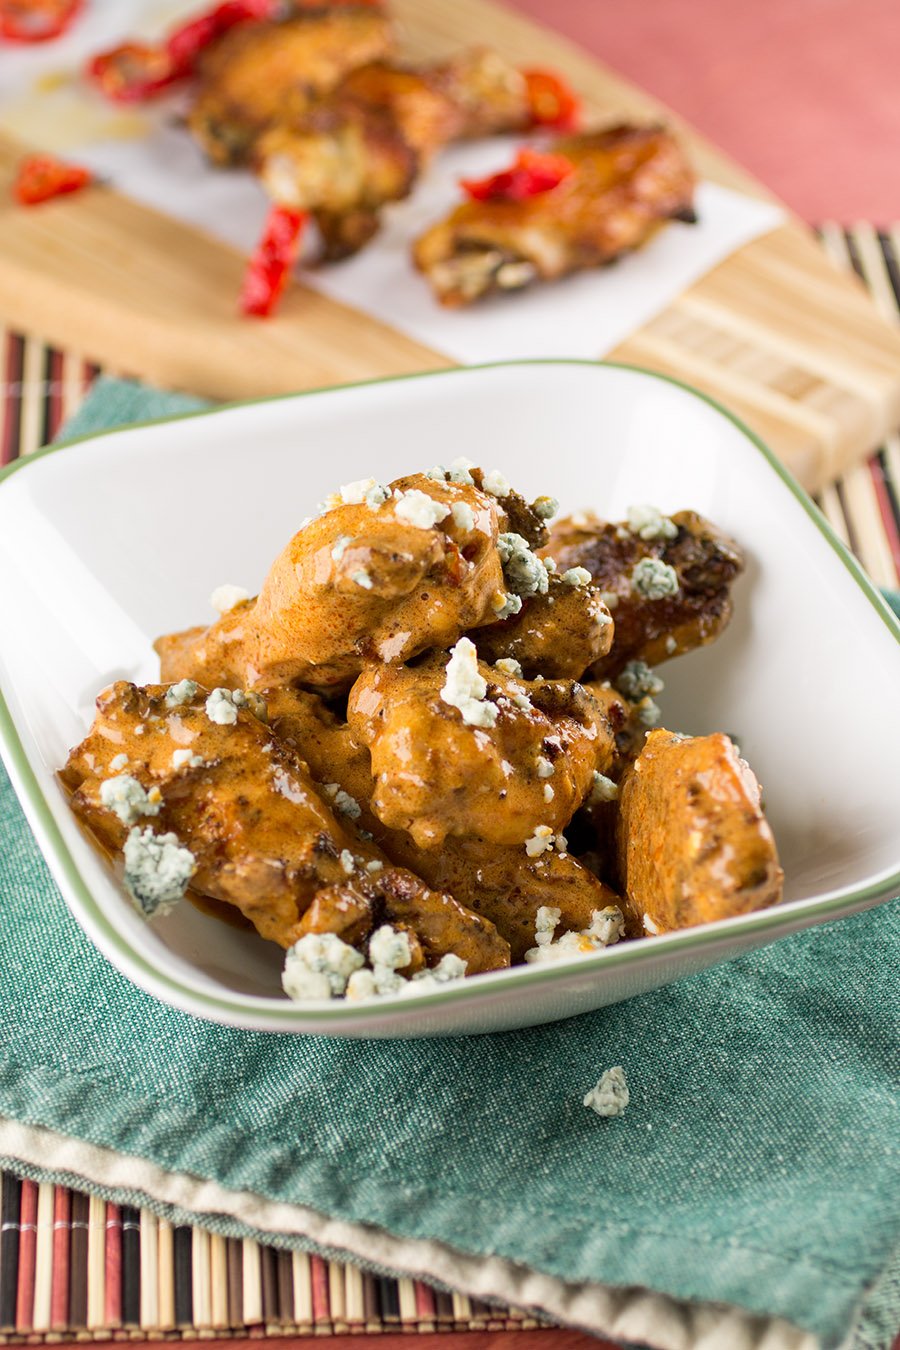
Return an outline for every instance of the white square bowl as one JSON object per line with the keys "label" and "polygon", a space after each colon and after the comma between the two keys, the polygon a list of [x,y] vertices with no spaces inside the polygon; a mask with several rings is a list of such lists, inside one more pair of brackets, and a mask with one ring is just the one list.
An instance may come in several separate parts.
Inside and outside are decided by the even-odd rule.
{"label": "white square bowl", "polygon": [[[900,892],[900,626],[811,503],[755,437],[722,409],[676,382],[631,368],[583,362],[525,362],[440,372],[264,401],[99,435],[11,466],[0,483],[0,741],[13,782],[50,867],[78,921],[113,963],[150,993],[193,1014],[246,1028],[363,1037],[442,1035],[508,1029],[566,1017],[645,992],[813,924],[857,912]],[[189,904],[149,926],[138,916],[110,868],[73,819],[55,774],[92,719],[94,697],[111,679],[155,680],[154,636],[204,620],[211,590],[226,580],[257,590],[270,562],[314,505],[339,483],[372,474],[383,481],[461,455],[503,471],[525,494],[553,493],[566,511],[590,507],[615,520],[633,503],[650,501],[668,512],[690,507],[710,517],[745,547],[749,568],[735,589],[736,619],[718,643],[665,666],[664,726],[697,734],[723,729],[735,735],[762,782],[786,877],[784,904],[774,909],[618,947],[570,963],[518,968],[464,981],[435,993],[362,1004],[293,1005],[281,995],[279,949],[206,916]]]}

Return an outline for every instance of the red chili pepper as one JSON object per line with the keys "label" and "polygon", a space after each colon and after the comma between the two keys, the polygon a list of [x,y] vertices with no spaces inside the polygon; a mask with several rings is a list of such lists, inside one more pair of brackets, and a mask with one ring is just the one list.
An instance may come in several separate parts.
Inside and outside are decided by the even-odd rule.
{"label": "red chili pepper", "polygon": [[86,168],[69,164],[47,155],[33,155],[21,161],[13,187],[14,198],[22,205],[31,206],[59,196],[77,192],[93,181],[93,175]]}
{"label": "red chili pepper", "polygon": [[531,70],[523,72],[527,86],[528,98],[534,125],[551,127],[561,130],[575,130],[580,122],[581,104],[577,95],[562,78],[547,70]]}
{"label": "red chili pepper", "polygon": [[274,205],[269,211],[261,238],[249,262],[244,278],[240,298],[240,311],[246,315],[264,317],[272,314],[286,286],[298,256],[303,228],[307,219],[307,213]]}
{"label": "red chili pepper", "polygon": [[511,168],[480,180],[461,180],[461,185],[469,197],[478,201],[502,200],[511,201],[522,201],[552,190],[573,172],[575,167],[571,160],[559,154],[538,152],[527,148],[519,152]]}
{"label": "red chili pepper", "polygon": [[253,20],[258,21],[277,17],[281,10],[280,0],[226,0],[174,30],[167,38],[165,45],[175,67],[181,76],[192,72],[202,51],[223,34],[236,25]]}
{"label": "red chili pepper", "polygon": [[115,102],[128,103],[142,101],[162,91],[179,76],[166,49],[136,42],[126,42],[93,58],[87,66],[88,77],[106,97]]}
{"label": "red chili pepper", "polygon": [[0,38],[13,42],[36,43],[54,39],[65,32],[83,8],[83,0],[0,0]]}

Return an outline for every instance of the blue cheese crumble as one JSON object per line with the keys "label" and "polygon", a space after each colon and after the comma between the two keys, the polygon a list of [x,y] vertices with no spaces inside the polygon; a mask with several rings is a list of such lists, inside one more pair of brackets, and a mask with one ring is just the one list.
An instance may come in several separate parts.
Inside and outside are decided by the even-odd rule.
{"label": "blue cheese crumble", "polygon": [[544,825],[538,825],[530,838],[525,841],[525,850],[528,858],[538,858],[544,853],[553,849],[555,837],[551,827]]}
{"label": "blue cheese crumble", "polygon": [[651,697],[644,697],[636,707],[636,718],[641,725],[648,728],[658,725],[661,719],[661,709]]}
{"label": "blue cheese crumble", "polygon": [[328,999],[344,995],[350,978],[365,964],[362,954],[333,933],[305,934],[287,951],[282,977],[282,985],[288,997],[295,1001],[305,1001],[311,999]]}
{"label": "blue cheese crumble", "polygon": [[559,511],[559,503],[557,499],[548,495],[541,495],[535,499],[531,506],[532,511],[542,520],[547,520],[553,517]]}
{"label": "blue cheese crumble", "polygon": [[329,797],[337,811],[349,818],[355,820],[361,816],[361,808],[359,802],[342,788],[337,782],[323,784],[323,791]]}
{"label": "blue cheese crumble", "polygon": [[113,812],[124,825],[132,827],[139,818],[157,816],[160,812],[162,800],[159,788],[154,786],[148,793],[137,779],[130,775],[122,774],[117,777],[105,780],[100,784],[99,793],[102,805]]}
{"label": "blue cheese crumble", "polygon": [[407,967],[413,961],[408,934],[404,931],[396,929],[386,923],[378,928],[371,936],[368,949],[370,962],[376,974],[379,966],[394,971]]}
{"label": "blue cheese crumble", "polygon": [[354,856],[350,850],[345,848],[341,852],[339,856],[340,865],[344,873],[348,876],[353,875],[356,865]]}
{"label": "blue cheese crumble", "polygon": [[335,542],[331,550],[331,556],[334,561],[339,562],[348,546],[352,541],[351,535],[341,535]]}
{"label": "blue cheese crumble", "polygon": [[135,826],[130,832],[124,846],[124,881],[129,892],[147,918],[168,914],[183,897],[195,867],[195,859],[191,851],[182,846],[174,832],[156,836],[150,827],[141,830]]}
{"label": "blue cheese crumble", "polygon": [[567,570],[561,574],[561,578],[562,582],[573,587],[584,587],[591,583],[592,577],[588,569],[579,566]]}
{"label": "blue cheese crumble", "polygon": [[446,668],[446,680],[440,692],[441,701],[459,710],[465,723],[472,726],[487,728],[495,726],[498,714],[497,708],[486,699],[487,683],[478,670],[477,648],[470,639],[463,637],[453,646]]}
{"label": "blue cheese crumble", "polygon": [[110,771],[114,773],[118,773],[125,768],[129,761],[126,753],[122,752],[114,756],[110,762],[109,767]]}
{"label": "blue cheese crumble", "polygon": [[631,574],[631,582],[632,590],[647,600],[654,601],[676,595],[680,589],[677,574],[672,566],[657,558],[647,556],[639,560],[635,565]]}
{"label": "blue cheese crumble", "polygon": [[598,804],[617,800],[619,795],[619,787],[613,780],[598,771],[594,771],[591,788],[587,800],[589,804]]}
{"label": "blue cheese crumble", "polygon": [[471,532],[475,526],[475,517],[473,509],[468,503],[462,502],[454,502],[451,508],[451,513],[454,524],[459,530],[466,532]]}
{"label": "blue cheese crumble", "polygon": [[247,601],[251,598],[249,591],[239,586],[231,584],[224,584],[214,589],[210,597],[210,606],[222,616],[234,609],[237,605]]}
{"label": "blue cheese crumble", "polygon": [[608,906],[601,910],[593,910],[589,927],[579,932],[567,932],[557,939],[554,935],[561,916],[560,910],[553,907],[539,907],[535,917],[535,946],[525,952],[524,961],[530,964],[574,958],[596,952],[618,941],[624,935],[625,925],[624,917],[618,906]]}
{"label": "blue cheese crumble", "polygon": [[173,708],[186,705],[194,699],[199,689],[197,683],[189,679],[184,679],[168,687],[165,696],[165,703],[168,708]]}
{"label": "blue cheese crumble", "polygon": [[583,1098],[583,1105],[591,1109],[597,1114],[604,1117],[615,1117],[623,1114],[630,1102],[630,1095],[623,1066],[614,1066],[603,1073],[598,1081]]}
{"label": "blue cheese crumble", "polygon": [[494,668],[503,672],[512,677],[523,678],[523,673],[521,665],[516,659],[509,657],[503,657],[494,662]]}
{"label": "blue cheese crumble", "polygon": [[553,763],[545,756],[538,756],[536,762],[536,771],[539,778],[544,779],[551,777],[555,771]]}
{"label": "blue cheese crumble", "polygon": [[398,518],[417,528],[430,529],[450,515],[452,509],[446,503],[438,501],[419,489],[407,489],[395,502],[394,510]]}
{"label": "blue cheese crumble", "polygon": [[664,690],[664,683],[644,661],[634,660],[626,664],[615,681],[615,688],[631,701],[637,702],[649,695],[656,695]]}
{"label": "blue cheese crumble", "polygon": [[237,722],[239,709],[244,708],[260,721],[266,722],[268,717],[267,706],[261,696],[253,691],[231,690],[220,687],[213,690],[206,700],[205,707],[206,714],[210,721],[219,725],[233,725]]}
{"label": "blue cheese crumble", "polygon": [[202,757],[187,748],[182,748],[174,751],[172,755],[171,764],[174,769],[178,769],[186,766],[191,767],[201,767],[204,763]]}
{"label": "blue cheese crumble", "polygon": [[628,527],[631,532],[646,541],[657,539],[674,539],[678,533],[678,528],[672,520],[666,517],[654,506],[645,504],[629,506],[626,513]]}
{"label": "blue cheese crumble", "polygon": [[366,590],[371,590],[374,586],[369,572],[365,569],[359,569],[351,574],[351,580],[357,585]]}
{"label": "blue cheese crumble", "polygon": [[495,615],[501,620],[517,615],[522,610],[522,599],[514,593],[498,593],[492,605]]}
{"label": "blue cheese crumble", "polygon": [[509,532],[498,535],[497,546],[506,581],[511,591],[519,597],[525,597],[537,594],[546,594],[549,586],[547,570],[543,563],[530,548],[525,538],[514,532]]}
{"label": "blue cheese crumble", "polygon": [[498,470],[494,469],[483,475],[482,486],[483,491],[501,499],[509,495],[511,491],[511,485],[505,476]]}
{"label": "blue cheese crumble", "polygon": [[341,486],[336,493],[326,498],[325,506],[329,509],[339,505],[367,505],[370,509],[377,510],[390,496],[389,489],[371,477],[367,477]]}

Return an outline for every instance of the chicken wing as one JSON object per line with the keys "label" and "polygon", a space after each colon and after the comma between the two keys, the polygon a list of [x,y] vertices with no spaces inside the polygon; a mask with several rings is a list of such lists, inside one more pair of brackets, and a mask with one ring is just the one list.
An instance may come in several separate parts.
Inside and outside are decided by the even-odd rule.
{"label": "chicken wing", "polygon": [[430,887],[453,895],[459,902],[489,920],[510,946],[513,963],[519,962],[534,944],[537,911],[543,906],[560,909],[559,933],[585,931],[595,912],[619,903],[617,896],[569,852],[547,847],[540,855],[530,857],[521,844],[503,848],[477,835],[464,839],[450,834],[439,848],[421,849],[406,830],[389,829],[371,809],[375,788],[368,748],[354,742],[350,729],[315,694],[283,687],[266,693],[273,732],[303,757],[326,798],[371,834],[386,856],[398,865],[422,877]]}
{"label": "chicken wing", "polygon": [[768,907],[780,900],[783,878],[773,837],[761,807],[759,783],[728,737],[720,733],[691,739],[661,729],[651,731],[636,762],[626,775],[621,788],[617,828],[619,872],[622,880],[627,928],[632,936],[654,935]]}
{"label": "chicken wing", "polygon": [[258,696],[203,690],[188,682],[140,688],[119,681],[98,697],[96,722],[87,738],[71,752],[61,778],[73,793],[72,808],[107,849],[126,853],[126,879],[138,900],[151,891],[153,879],[128,878],[128,849],[178,844],[192,862],[190,884],[201,893],[237,907],[265,938],[287,948],[309,931],[352,932],[359,942],[384,919],[413,930],[430,965],[451,951],[467,962],[468,973],[509,965],[509,948],[489,922],[466,909],[451,896],[432,892],[418,877],[389,863],[384,854],[345,817],[339,817],[319,793],[300,759],[271,734],[264,702]]}
{"label": "chicken wing", "polygon": [[693,221],[694,175],[673,135],[661,127],[622,126],[565,138],[553,143],[552,154],[571,168],[553,187],[519,199],[500,195],[462,202],[446,219],[430,228],[415,244],[412,258],[442,304],[455,307],[469,304],[489,294],[521,289],[539,280],[552,281],[576,271],[595,268],[643,245],[667,220]]}
{"label": "chicken wing", "polygon": [[[257,601],[243,602],[212,626],[166,636],[157,641],[163,680],[190,678],[206,686],[255,687],[293,680],[323,692],[344,692],[367,663],[399,663],[429,649],[448,647],[461,632],[495,621],[508,598],[499,541],[513,518],[536,542],[548,536],[539,515],[503,483],[497,484],[475,467],[455,469],[450,482],[436,469],[429,475],[409,475],[385,487],[372,480],[347,485],[325,504],[324,512],[304,525],[271,566]],[[478,483],[506,490],[501,498]]]}
{"label": "chicken wing", "polygon": [[329,95],[320,99],[302,119],[284,118],[260,139],[255,154],[257,173],[276,204],[315,215],[327,260],[357,251],[377,230],[383,205],[407,196],[422,168],[439,149],[457,139],[526,129],[535,121],[527,79],[492,50],[476,49],[442,63],[417,69],[377,62],[353,70]]}
{"label": "chicken wing", "polygon": [[545,851],[543,841],[560,834],[592,785],[594,773],[608,767],[616,750],[613,732],[597,704],[581,686],[570,681],[526,682],[500,668],[478,663],[475,645],[463,638],[450,656],[435,653],[414,666],[367,668],[351,689],[347,714],[352,738],[369,748],[375,788],[371,801],[373,812],[391,829],[406,829],[421,849],[438,848],[449,835],[478,837],[494,844],[526,846],[536,856]]}
{"label": "chicken wing", "polygon": [[392,47],[389,19],[375,7],[362,5],[303,12],[283,22],[242,23],[233,28],[208,48],[201,60],[199,88],[188,116],[188,127],[211,160],[221,166],[245,163],[259,135],[271,124],[303,115],[317,97],[327,93],[350,69],[383,57]]}
{"label": "chicken wing", "polygon": [[713,641],[726,627],[732,614],[731,585],[744,568],[743,554],[735,542],[694,511],[681,511],[668,518],[652,512],[652,525],[642,525],[647,507],[631,515],[631,522],[607,523],[589,514],[560,520],[554,525],[548,545],[541,551],[555,560],[559,571],[579,566],[588,570],[610,608],[616,624],[611,649],[592,664],[589,679],[614,679],[629,662],[640,660],[651,666]]}

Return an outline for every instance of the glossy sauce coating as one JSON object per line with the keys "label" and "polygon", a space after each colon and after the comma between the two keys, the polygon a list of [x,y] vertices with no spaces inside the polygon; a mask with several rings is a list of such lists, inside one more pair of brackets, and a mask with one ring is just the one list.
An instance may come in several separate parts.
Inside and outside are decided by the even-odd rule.
{"label": "glossy sauce coating", "polygon": [[626,920],[632,937],[666,932],[768,907],[780,900],[783,878],[772,833],[761,809],[759,783],[726,734],[687,738],[661,729],[650,732],[641,753],[623,780],[617,826],[619,869],[623,883]]}
{"label": "glossy sauce coating", "polygon": [[[265,937],[287,948],[315,923],[337,932],[345,923],[347,911],[363,915],[369,931],[381,921],[398,920],[415,931],[431,962],[451,950],[467,962],[471,972],[509,964],[508,947],[492,927],[449,895],[432,892],[419,878],[390,865],[375,844],[361,837],[350,820],[338,817],[320,794],[301,760],[258,719],[241,708],[233,724],[220,726],[207,715],[205,689],[173,708],[166,703],[166,686],[137,687],[121,681],[100,694],[94,727],[84,742],[73,750],[61,777],[73,793],[72,806],[106,848],[121,851],[129,828],[101,799],[100,783],[116,775],[109,765],[117,755],[127,754],[126,772],[148,790],[156,786],[162,795],[159,814],[135,822],[159,833],[174,832],[197,860],[192,886],[204,894],[236,906]],[[202,762],[174,767],[173,752],[187,749]],[[382,863],[380,870],[368,871],[370,862]]]}

